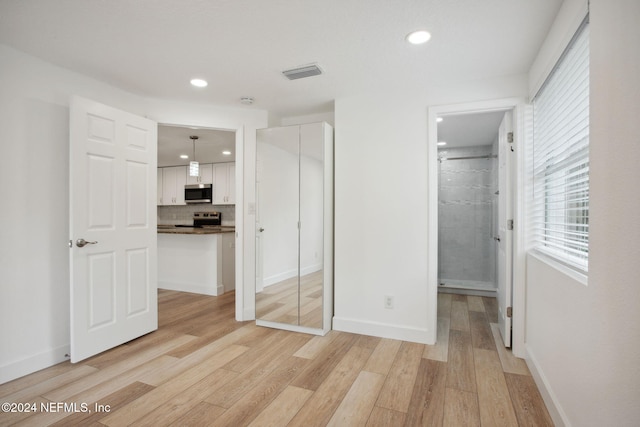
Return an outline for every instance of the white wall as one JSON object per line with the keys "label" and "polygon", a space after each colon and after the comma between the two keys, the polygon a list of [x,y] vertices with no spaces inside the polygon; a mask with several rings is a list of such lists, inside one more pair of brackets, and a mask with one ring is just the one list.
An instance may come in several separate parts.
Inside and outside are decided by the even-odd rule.
{"label": "white wall", "polygon": [[[4,225],[0,230],[0,325],[0,383],[65,360],[64,355],[69,352],[69,251],[67,244],[69,237],[68,146],[69,96],[78,95],[163,122],[238,129],[243,147],[250,147],[241,155],[250,157],[255,145],[255,128],[267,126],[267,113],[259,110],[225,109],[201,105],[173,103],[143,98],[50,64],[0,44],[0,115],[2,122],[0,129],[0,222]],[[253,197],[253,184],[245,188],[245,199]],[[251,242],[254,238],[252,225],[243,238]],[[254,277],[251,263],[247,286],[252,287]],[[248,291],[245,303],[252,307],[254,296]],[[253,248],[245,248],[252,257]]]}
{"label": "white wall", "polygon": [[590,64],[590,253],[588,283],[584,285],[535,257],[529,256],[527,266],[527,313],[526,334],[528,361],[546,398],[556,425],[591,426],[636,426],[640,417],[640,311],[637,306],[640,299],[640,226],[637,220],[640,210],[637,184],[640,180],[640,102],[640,29],[636,22],[640,12],[640,3],[635,0],[590,0],[591,39]]}
{"label": "white wall", "polygon": [[[428,106],[523,96],[527,91],[526,75],[495,80],[460,83],[456,85],[425,81],[421,87],[378,89],[370,95],[336,99],[335,156],[335,304],[334,329],[419,342],[432,342],[436,334],[430,327],[436,314],[429,310],[429,298],[435,298],[436,290],[427,287],[427,246],[429,238],[427,231],[427,110]],[[392,310],[384,308],[384,295],[394,296],[396,307]]]}

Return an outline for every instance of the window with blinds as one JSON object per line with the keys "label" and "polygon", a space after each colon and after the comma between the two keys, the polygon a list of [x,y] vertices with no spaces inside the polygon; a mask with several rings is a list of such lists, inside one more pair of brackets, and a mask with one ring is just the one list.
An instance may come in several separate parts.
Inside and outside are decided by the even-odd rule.
{"label": "window with blinds", "polygon": [[537,249],[569,266],[586,272],[588,268],[589,236],[589,22],[585,20],[533,101],[534,118],[533,131],[533,217],[534,241]]}

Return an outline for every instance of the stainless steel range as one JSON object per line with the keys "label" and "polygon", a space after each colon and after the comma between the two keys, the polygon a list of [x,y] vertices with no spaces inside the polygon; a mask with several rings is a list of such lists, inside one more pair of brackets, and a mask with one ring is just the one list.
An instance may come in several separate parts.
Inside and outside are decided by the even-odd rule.
{"label": "stainless steel range", "polygon": [[212,212],[195,212],[193,216],[193,227],[200,228],[208,226],[221,226],[221,212],[210,211]]}

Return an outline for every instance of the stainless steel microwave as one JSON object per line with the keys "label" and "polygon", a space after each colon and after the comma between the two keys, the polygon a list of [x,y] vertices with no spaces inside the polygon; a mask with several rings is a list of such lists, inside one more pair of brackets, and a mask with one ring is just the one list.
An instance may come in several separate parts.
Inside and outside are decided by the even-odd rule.
{"label": "stainless steel microwave", "polygon": [[185,201],[187,204],[208,203],[212,203],[212,184],[195,184],[191,185],[185,185]]}

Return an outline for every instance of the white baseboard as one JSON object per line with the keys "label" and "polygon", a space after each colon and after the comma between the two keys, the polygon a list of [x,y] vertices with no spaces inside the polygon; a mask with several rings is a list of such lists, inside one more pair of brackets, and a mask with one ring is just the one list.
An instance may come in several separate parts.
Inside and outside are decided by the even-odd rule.
{"label": "white baseboard", "polygon": [[540,392],[549,413],[556,427],[570,427],[571,425],[557,398],[531,350],[527,345],[526,350],[525,360],[535,382]]}
{"label": "white baseboard", "polygon": [[333,329],[340,331],[393,339],[426,344],[435,344],[435,334],[430,334],[428,329],[423,329],[405,326],[392,325],[388,324],[344,318],[334,316],[333,321]]}
{"label": "white baseboard", "polygon": [[299,271],[295,270],[291,270],[268,277],[263,279],[263,286],[266,287],[297,276]]}
{"label": "white baseboard", "polygon": [[221,295],[224,291],[224,287],[222,284],[218,284],[215,289],[199,285],[186,283],[177,283],[165,281],[158,281],[158,288],[162,289],[178,291],[195,293],[213,296]]}
{"label": "white baseboard", "polygon": [[28,357],[24,359],[7,364],[0,367],[0,384],[2,384],[57,364],[69,360],[65,355],[70,353],[70,345],[68,344]]}

